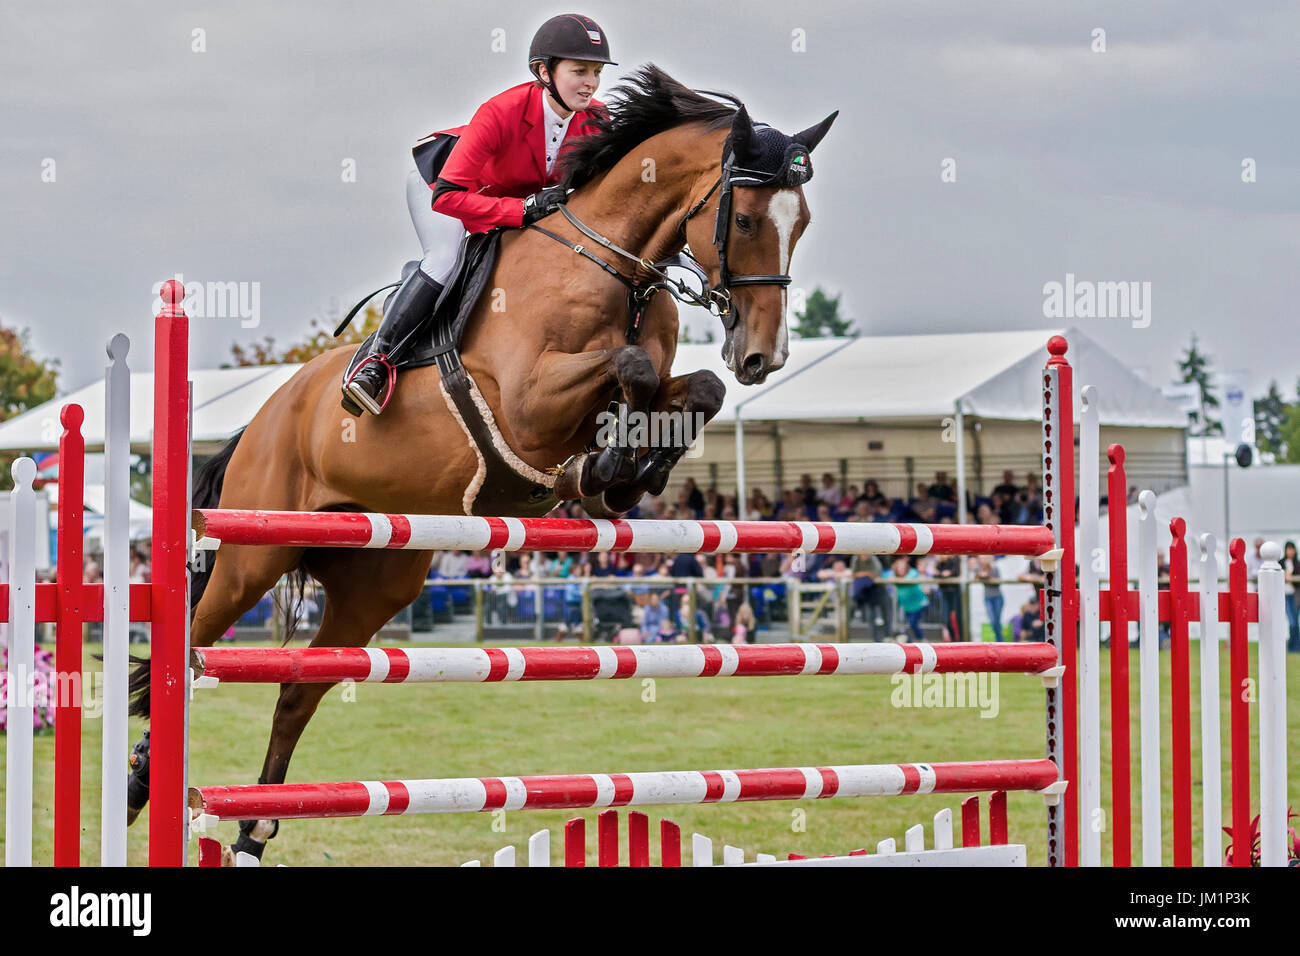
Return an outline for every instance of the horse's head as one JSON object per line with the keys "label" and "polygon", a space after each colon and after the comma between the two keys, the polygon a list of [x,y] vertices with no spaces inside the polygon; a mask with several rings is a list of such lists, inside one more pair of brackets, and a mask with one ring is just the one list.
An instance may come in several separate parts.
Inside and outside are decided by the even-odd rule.
{"label": "horse's head", "polygon": [[716,215],[693,217],[687,222],[687,241],[699,261],[708,269],[725,330],[722,355],[740,384],[756,384],[784,365],[788,355],[786,312],[788,272],[793,249],[811,219],[802,186],[812,175],[810,154],[831,127],[838,110],[818,124],[791,137],[765,124],[754,124],[743,106],[739,108],[724,146],[722,172],[708,204]]}

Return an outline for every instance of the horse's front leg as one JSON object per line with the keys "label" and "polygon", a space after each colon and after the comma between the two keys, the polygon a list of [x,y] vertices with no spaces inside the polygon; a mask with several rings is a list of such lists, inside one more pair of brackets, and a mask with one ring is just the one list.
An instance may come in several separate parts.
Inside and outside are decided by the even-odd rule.
{"label": "horse's front leg", "polygon": [[660,440],[640,459],[634,476],[629,480],[617,483],[605,490],[598,500],[583,501],[589,513],[600,516],[610,516],[623,513],[633,508],[644,494],[659,495],[665,488],[670,472],[698,436],[701,430],[721,409],[726,387],[714,373],[703,370],[687,375],[667,378],[662,383],[653,403],[653,413],[661,417],[661,425],[657,430]]}
{"label": "horse's front leg", "polygon": [[[620,403],[619,416],[622,420],[649,412],[660,387],[660,379],[650,354],[638,346],[623,347],[578,354],[550,353],[541,358],[519,390],[502,396],[513,434],[521,452],[572,444],[576,438],[589,442],[597,437],[575,434],[611,395]],[[598,451],[580,453],[567,463],[554,491],[563,500],[598,495],[612,484],[633,479],[637,466],[637,447],[620,440],[625,431],[623,427],[603,429],[608,439]]]}

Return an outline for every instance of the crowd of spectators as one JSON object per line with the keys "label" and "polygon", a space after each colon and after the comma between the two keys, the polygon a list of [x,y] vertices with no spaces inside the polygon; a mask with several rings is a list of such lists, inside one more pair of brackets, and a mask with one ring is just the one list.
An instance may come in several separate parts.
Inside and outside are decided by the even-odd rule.
{"label": "crowd of spectators", "polygon": [[[947,640],[962,634],[959,557],[881,559],[875,556],[755,554],[702,559],[695,555],[544,553],[539,554],[446,552],[436,559],[430,575],[441,579],[490,578],[504,595],[517,582],[535,578],[717,579],[706,591],[707,614],[699,623],[702,630],[729,628],[744,641],[753,641],[756,621],[764,616],[760,589],[729,585],[727,580],[751,578],[796,579],[809,583],[847,579],[855,612],[887,633],[921,637],[920,621],[933,601],[938,604]],[[875,479],[841,488],[832,474],[823,474],[819,483],[805,473],[796,487],[785,489],[772,500],[761,488],[753,488],[743,510],[743,520],[786,520],[951,523],[957,519],[956,491],[946,472],[938,471],[932,482],[917,483],[914,495],[905,499],[886,496]],[[673,494],[645,498],[628,517],[641,519],[736,520],[742,517],[735,498],[686,478]],[[989,524],[1009,523],[1036,524],[1042,521],[1042,485],[1033,473],[1020,485],[1009,470],[988,496],[972,496],[968,502],[968,522]],[[641,640],[674,640],[682,631],[681,588],[634,587],[640,609]],[[570,503],[552,514],[561,517],[584,517],[580,504]],[[997,573],[991,561],[979,569],[972,560],[972,577],[979,570],[990,581]],[[1001,632],[1001,606],[989,607]],[[995,586],[990,596],[1000,602]]]}
{"label": "crowd of spectators", "polygon": [[[918,482],[910,496],[892,497],[883,492],[879,481],[871,479],[842,488],[834,475],[825,472],[817,483],[811,474],[803,474],[797,486],[782,490],[773,500],[761,488],[753,487],[741,510],[734,495],[725,495],[716,488],[700,489],[692,478],[685,479],[675,496],[646,497],[629,517],[681,519],[850,521],[940,523],[945,519],[956,520],[958,513],[956,487],[945,471],[937,471],[932,482]],[[1034,525],[1042,522],[1042,491],[1039,477],[1031,472],[1019,485],[1010,470],[1004,472],[1001,482],[987,495],[970,495],[966,507],[972,523]],[[564,513],[579,515],[573,504]]]}

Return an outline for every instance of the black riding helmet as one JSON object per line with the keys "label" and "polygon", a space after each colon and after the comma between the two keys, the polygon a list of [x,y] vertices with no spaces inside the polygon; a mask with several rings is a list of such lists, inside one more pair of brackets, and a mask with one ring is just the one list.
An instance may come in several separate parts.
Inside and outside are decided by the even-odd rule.
{"label": "black riding helmet", "polygon": [[582,60],[617,65],[610,57],[609,43],[604,31],[590,18],[576,14],[565,14],[552,17],[539,28],[530,44],[528,64],[530,70],[541,81],[536,68],[538,63],[545,63],[551,80],[544,84],[554,99],[567,110],[572,111],[559,94],[554,77],[555,64],[562,59]]}

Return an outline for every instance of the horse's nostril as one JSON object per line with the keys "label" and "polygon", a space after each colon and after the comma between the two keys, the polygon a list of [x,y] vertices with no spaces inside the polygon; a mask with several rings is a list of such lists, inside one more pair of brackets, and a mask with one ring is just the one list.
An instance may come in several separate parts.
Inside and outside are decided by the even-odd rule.
{"label": "horse's nostril", "polygon": [[762,373],[765,367],[765,362],[763,356],[759,353],[751,353],[744,361],[743,366],[746,372],[756,376]]}

